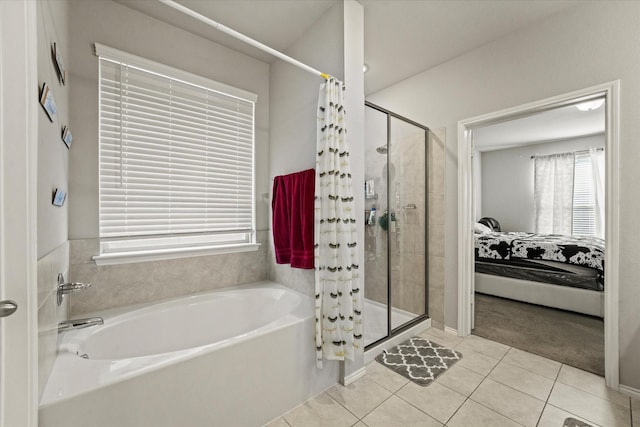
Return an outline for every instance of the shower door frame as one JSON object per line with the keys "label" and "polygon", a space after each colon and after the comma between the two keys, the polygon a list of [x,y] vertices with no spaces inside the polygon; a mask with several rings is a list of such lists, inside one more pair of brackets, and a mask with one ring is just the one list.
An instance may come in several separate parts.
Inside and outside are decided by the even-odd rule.
{"label": "shower door frame", "polygon": [[[386,128],[387,134],[386,138],[387,152],[387,171],[390,166],[391,122],[393,117],[424,130],[425,134],[425,174],[424,178],[425,188],[425,202],[424,223],[425,251],[424,255],[425,269],[424,279],[425,283],[425,290],[424,313],[401,325],[396,328],[392,328],[392,315],[391,260],[390,251],[391,237],[389,231],[387,234],[387,254],[386,258],[387,264],[387,329],[386,336],[380,338],[365,346],[365,351],[378,345],[424,321],[429,318],[429,229],[429,204],[428,200],[429,192],[429,181],[428,177],[429,173],[428,160],[429,135],[430,129],[423,125],[368,101],[365,100],[365,106],[378,111],[386,115]],[[389,174],[387,174],[387,210],[390,206],[390,192]],[[366,272],[365,274],[365,295],[366,293]]]}

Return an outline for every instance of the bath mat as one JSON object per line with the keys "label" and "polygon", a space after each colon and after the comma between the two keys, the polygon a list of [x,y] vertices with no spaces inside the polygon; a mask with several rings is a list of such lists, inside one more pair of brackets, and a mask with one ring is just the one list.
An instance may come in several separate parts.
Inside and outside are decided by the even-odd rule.
{"label": "bath mat", "polygon": [[591,425],[582,421],[578,420],[574,418],[566,418],[563,424],[563,427],[592,427]]}
{"label": "bath mat", "polygon": [[384,352],[375,358],[378,362],[397,373],[407,378],[417,384],[424,387],[428,385],[455,363],[462,358],[462,354],[421,337],[414,337]]}

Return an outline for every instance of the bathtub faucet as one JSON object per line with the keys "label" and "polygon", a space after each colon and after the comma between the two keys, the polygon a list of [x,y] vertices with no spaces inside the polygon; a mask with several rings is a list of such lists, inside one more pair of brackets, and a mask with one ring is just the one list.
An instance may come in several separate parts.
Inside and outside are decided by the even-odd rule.
{"label": "bathtub faucet", "polygon": [[58,331],[62,332],[73,329],[80,329],[96,325],[102,325],[105,323],[101,317],[93,317],[91,318],[77,319],[60,322],[58,326]]}
{"label": "bathtub faucet", "polygon": [[84,290],[92,286],[91,282],[87,283],[74,282],[70,283],[65,283],[64,277],[62,273],[58,274],[57,299],[57,303],[59,307],[62,303],[64,295],[79,291]]}

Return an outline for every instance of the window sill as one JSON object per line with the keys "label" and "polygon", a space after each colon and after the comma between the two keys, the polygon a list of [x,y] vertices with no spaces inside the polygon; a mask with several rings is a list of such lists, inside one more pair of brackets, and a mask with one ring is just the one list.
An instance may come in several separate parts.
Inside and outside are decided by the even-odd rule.
{"label": "window sill", "polygon": [[210,246],[166,249],[107,253],[95,256],[94,255],[93,259],[97,265],[110,265],[174,259],[192,257],[221,254],[255,251],[259,249],[260,243],[243,243],[241,244],[222,246]]}

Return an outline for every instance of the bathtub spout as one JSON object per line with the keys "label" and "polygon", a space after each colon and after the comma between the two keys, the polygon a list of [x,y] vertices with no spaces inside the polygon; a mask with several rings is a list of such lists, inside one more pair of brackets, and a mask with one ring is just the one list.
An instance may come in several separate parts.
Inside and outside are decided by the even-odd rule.
{"label": "bathtub spout", "polygon": [[80,329],[96,325],[102,325],[104,322],[101,317],[92,317],[94,318],[75,319],[62,322],[59,323],[58,330],[60,332],[62,332],[73,329]]}

